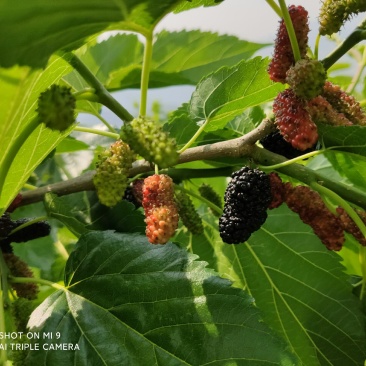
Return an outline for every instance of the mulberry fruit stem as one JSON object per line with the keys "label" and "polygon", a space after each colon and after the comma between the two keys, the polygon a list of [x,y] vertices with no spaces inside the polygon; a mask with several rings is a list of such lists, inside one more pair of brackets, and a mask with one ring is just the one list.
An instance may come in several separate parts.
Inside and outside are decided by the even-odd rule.
{"label": "mulberry fruit stem", "polygon": [[314,59],[317,60],[318,60],[319,51],[319,47],[321,36],[319,32],[318,34],[315,41],[314,52]]}
{"label": "mulberry fruit stem", "polygon": [[145,36],[145,45],[143,58],[142,73],[141,78],[140,101],[140,105],[139,112],[140,116],[146,116],[147,108],[147,99],[149,79],[150,73],[152,56],[153,44],[153,34],[151,33]]}
{"label": "mulberry fruit stem", "polygon": [[28,283],[32,283],[49,286],[57,290],[59,290],[66,291],[66,287],[63,286],[57,283],[46,280],[40,278],[28,277],[17,277],[9,276],[9,281],[12,283],[24,284]]}
{"label": "mulberry fruit stem", "polygon": [[222,215],[223,211],[222,209],[210,201],[200,195],[196,194],[196,193],[181,186],[175,185],[176,190],[180,190],[193,197],[199,200],[204,203],[219,215]]}
{"label": "mulberry fruit stem", "polygon": [[132,120],[133,116],[114,98],[112,96],[98,79],[91,71],[76,55],[71,52],[67,52],[69,53],[64,53],[60,56],[67,62],[76,70],[95,91],[95,94],[99,97],[98,101],[102,104],[108,108],[118,116],[122,121],[127,122]]}
{"label": "mulberry fruit stem", "polygon": [[268,4],[281,19],[282,17],[282,13],[281,9],[276,3],[274,0],[266,0],[266,1]]}
{"label": "mulberry fruit stem", "polygon": [[327,70],[352,48],[357,44],[362,41],[366,39],[366,29],[363,29],[364,25],[365,24],[361,24],[361,25],[357,27],[334,51],[322,60],[325,70]]}
{"label": "mulberry fruit stem", "polygon": [[192,137],[186,144],[186,145],[181,148],[178,152],[180,154],[186,150],[194,144],[194,143],[203,131],[205,127],[206,127],[210,120],[208,117],[201,125],[194,135]]}
{"label": "mulberry fruit stem", "polygon": [[118,135],[120,134],[112,132],[106,131],[104,131],[86,127],[78,126],[77,125],[74,129],[74,131],[83,132],[94,134],[98,135],[112,138],[116,140],[118,140],[120,136]]}
{"label": "mulberry fruit stem", "polygon": [[291,45],[293,51],[295,63],[301,59],[301,57],[300,51],[296,35],[290,15],[285,0],[279,0],[279,3],[281,8],[282,14],[287,30],[290,39]]}
{"label": "mulberry fruit stem", "polygon": [[360,80],[362,74],[366,66],[366,49],[364,49],[361,61],[360,61],[356,72],[353,78],[346,91],[347,93],[351,94],[354,90],[356,86]]}

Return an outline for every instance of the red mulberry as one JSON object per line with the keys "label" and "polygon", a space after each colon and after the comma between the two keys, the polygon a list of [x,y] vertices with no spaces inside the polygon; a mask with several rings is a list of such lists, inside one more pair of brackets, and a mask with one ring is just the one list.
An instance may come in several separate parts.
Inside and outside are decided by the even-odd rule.
{"label": "red mulberry", "polygon": [[269,209],[273,209],[278,207],[284,202],[285,198],[285,186],[278,174],[274,172],[273,172],[269,174],[270,181],[271,197],[271,201],[268,207]]}
{"label": "red mulberry", "polygon": [[[354,236],[362,246],[366,246],[366,239],[356,224],[350,217],[344,209],[340,207],[337,208],[337,213],[339,214],[339,218],[341,221],[344,230]],[[356,210],[357,213],[360,217],[362,221],[366,224],[366,213],[362,211]]]}
{"label": "red mulberry", "polygon": [[174,198],[174,185],[172,179],[168,176],[163,174],[159,175],[155,174],[145,179],[143,187],[143,198],[142,203],[145,213],[146,231],[146,235],[150,243],[157,244],[165,244],[174,233],[177,228],[179,219],[178,212]]}
{"label": "red mulberry", "polygon": [[128,173],[134,159],[134,155],[129,146],[121,140],[118,140],[100,155],[97,165],[96,173],[93,178],[93,182],[96,189],[99,200],[101,203],[107,206],[112,207],[122,200],[123,196],[128,184],[128,178],[127,180]]}
{"label": "red mulberry", "polygon": [[337,126],[347,126],[352,125],[352,122],[346,118],[346,116],[342,113],[338,113],[333,107],[323,96],[319,95],[308,102],[306,108],[310,114],[313,121],[316,121],[316,123],[322,123]]}
{"label": "red mulberry", "polygon": [[[295,62],[290,40],[287,31],[284,20],[281,20],[280,23],[276,38],[273,57],[268,68],[268,72],[271,80],[278,82],[285,83],[286,81],[286,73],[288,70]],[[308,20],[308,12],[301,6],[290,5],[289,12],[294,28],[300,51],[301,58],[305,58],[307,50],[309,29]]]}
{"label": "red mulberry", "polygon": [[285,183],[285,202],[290,209],[299,215],[302,221],[312,227],[314,232],[328,249],[338,251],[341,249],[345,239],[342,225],[340,219],[329,211],[318,193],[305,186],[297,186],[293,187],[290,183]]}
{"label": "red mulberry", "polygon": [[312,148],[318,139],[317,127],[312,120],[306,108],[306,102],[296,96],[292,89],[287,89],[278,94],[273,104],[273,110],[275,117],[275,122],[281,134],[287,142],[288,141],[295,149],[303,151],[307,149]]}
{"label": "red mulberry", "polygon": [[156,164],[161,168],[166,168],[176,164],[178,160],[178,155],[175,140],[169,137],[159,124],[152,120],[143,117],[139,117],[130,122],[125,124],[121,130],[121,138],[129,144],[134,151],[148,161]]}
{"label": "red mulberry", "polygon": [[359,103],[353,96],[342,90],[339,86],[335,85],[328,81],[327,80],[324,87],[323,94],[322,94],[338,113],[343,113],[347,119],[349,119],[353,124],[360,125],[366,125],[366,116]]}
{"label": "red mulberry", "polygon": [[251,169],[247,167],[243,168],[232,174],[232,178],[226,189],[225,196],[225,202],[223,214],[219,220],[219,229],[220,235],[223,241],[229,244],[237,244],[248,240],[252,233],[258,230],[263,224],[267,217],[267,209],[271,201],[271,190],[269,177],[263,172],[256,169]]}

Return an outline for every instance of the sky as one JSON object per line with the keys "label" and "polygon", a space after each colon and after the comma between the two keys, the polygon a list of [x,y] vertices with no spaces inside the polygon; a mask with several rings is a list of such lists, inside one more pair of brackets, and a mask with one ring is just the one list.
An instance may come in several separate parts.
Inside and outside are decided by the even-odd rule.
{"label": "sky", "polygon": [[[234,35],[243,40],[261,43],[273,43],[276,35],[279,21],[277,14],[272,10],[265,0],[226,0],[219,5],[211,7],[199,8],[176,14],[169,14],[157,25],[156,32],[165,29],[170,31],[189,30],[197,29],[225,34]],[[193,86],[183,86],[166,89],[150,89],[148,99],[150,103],[156,100],[163,101],[164,110],[173,110],[189,100],[194,88]],[[318,30],[318,17],[321,0],[309,0],[305,1],[289,0],[286,5],[303,5],[309,13],[310,32],[309,37],[309,45],[313,49]],[[139,99],[139,90],[128,90],[114,94],[133,115],[138,113],[136,103]],[[335,45],[322,36],[319,55],[320,59],[326,56]],[[341,37],[346,37],[359,22],[363,15],[353,18],[340,32]],[[266,47],[258,52],[257,55],[263,56],[271,56],[273,47]],[[114,115],[108,111],[104,111],[104,118],[115,119]]]}

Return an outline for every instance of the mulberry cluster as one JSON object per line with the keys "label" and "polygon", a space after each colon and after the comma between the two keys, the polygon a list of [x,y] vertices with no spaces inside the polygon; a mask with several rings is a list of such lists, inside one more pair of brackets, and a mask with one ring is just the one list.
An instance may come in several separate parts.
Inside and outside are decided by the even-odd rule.
{"label": "mulberry cluster", "polygon": [[284,139],[279,130],[272,132],[260,140],[260,142],[264,148],[270,151],[283,156],[289,159],[295,158],[301,155],[312,151],[315,149],[315,145],[311,148],[307,149],[303,151],[296,149],[288,142]]}
{"label": "mulberry cluster", "polygon": [[[294,65],[295,61],[289,37],[284,20],[282,19],[279,26],[275,42],[274,54],[268,68],[268,72],[271,80],[278,82],[285,83],[286,81],[286,74],[289,68]],[[300,51],[301,58],[305,58],[307,50],[309,29],[308,20],[308,12],[301,6],[291,5],[288,9],[294,28]]]}
{"label": "mulberry cluster", "polygon": [[329,102],[336,112],[340,114],[345,116],[350,122],[356,125],[366,125],[366,116],[359,103],[353,96],[344,91],[338,86],[328,81],[324,85],[322,96]]}
{"label": "mulberry cluster", "polygon": [[334,215],[326,206],[318,193],[313,191],[309,187],[303,186],[297,186],[293,187],[290,183],[285,183],[285,201],[288,207],[293,211],[298,214],[302,221],[312,227],[314,232],[328,249],[337,251],[341,249],[345,239],[342,224],[340,218]]}
{"label": "mulberry cluster", "polygon": [[191,199],[184,191],[179,191],[175,193],[176,202],[178,210],[179,216],[181,218],[182,222],[192,234],[197,235],[202,234],[204,230],[202,220],[197,212]]}
{"label": "mulberry cluster", "polygon": [[145,213],[146,231],[146,235],[150,243],[157,244],[165,244],[174,233],[177,228],[179,219],[177,207],[174,198],[174,185],[172,180],[169,176],[162,174],[160,175],[156,174],[148,177],[144,180],[142,205]]}
{"label": "mulberry cluster", "polygon": [[148,161],[156,164],[161,168],[166,168],[176,164],[178,160],[178,155],[175,140],[169,137],[167,133],[163,131],[162,127],[154,121],[143,117],[139,117],[130,122],[125,124],[121,130],[121,138],[129,144],[134,151]]}
{"label": "mulberry cluster", "polygon": [[277,173],[273,172],[272,171],[269,175],[270,183],[271,197],[271,201],[269,205],[268,204],[268,209],[273,209],[279,207],[285,200],[285,186],[280,178]]}
{"label": "mulberry cluster", "polygon": [[70,127],[75,121],[75,110],[76,102],[75,98],[71,92],[71,89],[67,87],[54,84],[48,89],[42,93],[40,95],[38,99],[38,106],[37,110],[39,119],[49,128],[53,130],[63,131]]}
{"label": "mulberry cluster", "polygon": [[366,11],[366,2],[363,0],[324,0],[321,7],[319,17],[319,24],[320,22],[319,33],[322,35],[331,35],[339,31],[342,25],[354,14]]}
{"label": "mulberry cluster", "polygon": [[[199,191],[202,197],[206,199],[218,207],[222,209],[222,201],[220,196],[210,185],[206,184],[202,184],[199,188]],[[221,216],[215,210],[211,210],[212,213],[216,216]]]}
{"label": "mulberry cluster", "polygon": [[229,244],[237,244],[245,241],[250,237],[252,233],[258,230],[263,224],[267,217],[267,209],[272,199],[271,194],[270,180],[268,175],[263,172],[256,169],[251,169],[246,166],[241,169],[233,173],[232,178],[226,189],[225,196],[225,202],[223,214],[219,220],[219,229],[220,235],[223,241]]}
{"label": "mulberry cluster", "polygon": [[286,141],[290,143],[296,149],[302,151],[313,147],[318,139],[317,127],[311,118],[309,113],[306,108],[306,102],[295,94],[292,89],[287,89],[278,94],[273,104],[273,110],[275,117],[275,122],[279,131]]}
{"label": "mulberry cluster", "polygon": [[0,218],[0,248],[3,253],[12,253],[13,250],[10,243],[20,243],[25,242],[42,237],[49,235],[51,228],[49,224],[45,221],[41,221],[30,224],[19,230],[12,233],[11,232],[20,226],[26,223],[31,221],[31,219],[26,219],[26,218],[13,221],[8,213],[4,213]]}
{"label": "mulberry cluster", "polygon": [[[32,278],[33,274],[28,265],[17,256],[12,253],[3,253],[3,256],[10,273],[13,277],[27,277]],[[35,283],[12,283],[12,286],[16,292],[19,297],[24,298],[29,300],[33,300],[37,297],[38,291],[38,285]]]}
{"label": "mulberry cluster", "polygon": [[96,173],[93,178],[93,182],[100,202],[108,207],[112,207],[122,200],[123,196],[128,184],[127,176],[134,160],[134,154],[130,149],[129,145],[118,139],[110,148],[105,150],[99,157],[99,161],[97,164]]}
{"label": "mulberry cluster", "polygon": [[322,92],[327,76],[327,74],[322,63],[317,60],[302,59],[297,62],[294,66],[290,67],[286,74],[286,81],[297,96],[304,99],[309,100],[317,96]]}

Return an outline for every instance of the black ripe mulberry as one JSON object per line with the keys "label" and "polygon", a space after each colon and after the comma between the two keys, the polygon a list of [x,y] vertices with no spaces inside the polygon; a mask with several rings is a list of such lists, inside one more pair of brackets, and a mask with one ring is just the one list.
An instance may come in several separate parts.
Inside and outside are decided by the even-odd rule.
{"label": "black ripe mulberry", "polygon": [[279,131],[286,141],[287,141],[296,149],[303,151],[314,146],[318,139],[317,127],[314,122],[313,122],[309,113],[306,109],[306,102],[300,98],[296,96],[292,89],[287,89],[278,94],[273,104],[273,110],[275,117],[275,122]]}
{"label": "black ripe mulberry", "polygon": [[[295,64],[295,59],[293,53],[289,36],[283,19],[282,18],[276,37],[273,57],[268,68],[268,72],[271,80],[278,82],[285,83],[286,81],[286,73],[291,66]],[[307,50],[309,29],[308,20],[308,12],[301,6],[290,5],[289,8],[289,12],[294,28],[300,51],[301,58],[305,58]]]}
{"label": "black ripe mulberry", "polygon": [[53,130],[63,131],[70,127],[75,121],[75,113],[76,101],[69,87],[54,84],[48,89],[42,93],[40,95],[38,99],[38,106],[37,110],[39,119],[49,128]]}
{"label": "black ripe mulberry", "polygon": [[283,156],[289,159],[292,159],[314,150],[315,145],[311,148],[307,149],[303,151],[296,149],[288,142],[284,138],[278,130],[272,132],[260,140],[260,142],[264,148],[272,152]]}
{"label": "black ripe mulberry", "polygon": [[225,202],[223,214],[219,220],[219,229],[220,235],[223,241],[229,244],[237,244],[245,241],[250,237],[252,233],[258,230],[264,223],[267,217],[267,209],[271,201],[271,188],[269,176],[260,170],[245,167],[233,173],[232,178],[226,189],[225,196]]}
{"label": "black ripe mulberry", "polygon": [[[44,237],[50,235],[51,227],[48,222],[44,221],[39,221],[30,224],[19,230],[9,235],[8,239],[12,242],[19,243],[25,242],[39,238]],[[22,225],[32,221],[32,219],[25,218],[23,219],[15,220],[14,222],[15,226],[14,229]]]}

